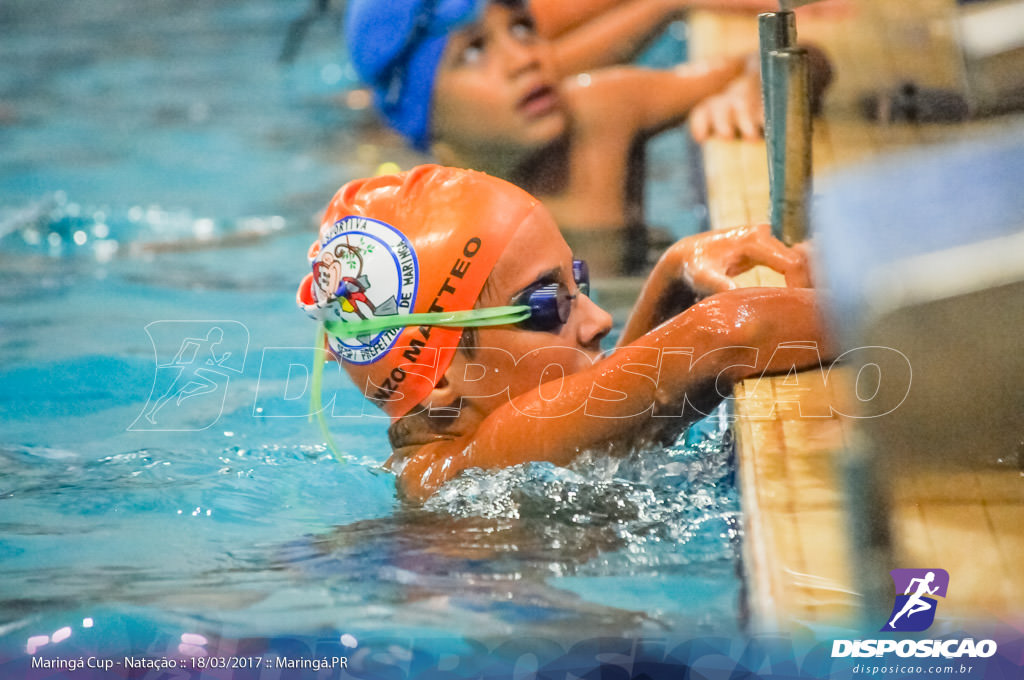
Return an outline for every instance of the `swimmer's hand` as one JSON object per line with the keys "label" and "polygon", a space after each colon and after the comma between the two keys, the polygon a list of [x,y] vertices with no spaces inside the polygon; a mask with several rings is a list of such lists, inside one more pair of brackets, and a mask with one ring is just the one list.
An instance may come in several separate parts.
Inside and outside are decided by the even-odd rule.
{"label": "swimmer's hand", "polygon": [[807,287],[811,285],[806,246],[789,248],[771,236],[769,224],[762,224],[702,233],[682,239],[666,250],[650,275],[622,332],[618,346],[628,344],[703,298],[740,287],[732,278],[757,266],[766,266],[783,274],[789,287]]}
{"label": "swimmer's hand", "polygon": [[742,138],[748,140],[755,140],[762,137],[764,125],[764,114],[758,61],[752,57],[747,61],[747,65],[743,73],[735,79],[722,91],[706,98],[694,107],[690,114],[690,126],[692,135],[698,143],[702,143],[713,137],[724,139]]}
{"label": "swimmer's hand", "polygon": [[698,234],[681,240],[668,249],[664,257],[671,258],[670,267],[675,268],[678,276],[689,286],[698,299],[723,291],[735,289],[739,286],[732,278],[757,266],[766,266],[784,275],[788,287],[811,287],[811,281],[808,268],[807,248],[803,244],[791,249],[771,236],[769,224],[760,224]]}

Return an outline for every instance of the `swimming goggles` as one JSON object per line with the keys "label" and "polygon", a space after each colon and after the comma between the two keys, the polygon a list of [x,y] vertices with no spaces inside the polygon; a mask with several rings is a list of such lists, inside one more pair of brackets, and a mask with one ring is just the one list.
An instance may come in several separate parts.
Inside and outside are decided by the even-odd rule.
{"label": "swimming goggles", "polygon": [[[475,327],[514,324],[526,330],[541,331],[555,331],[567,322],[571,313],[573,300],[580,294],[590,295],[589,269],[584,260],[574,260],[572,264],[573,278],[579,293],[572,294],[564,283],[538,283],[521,292],[513,305],[462,311],[433,313],[414,313],[403,315],[398,319],[383,317],[350,322],[322,320],[317,329],[317,343],[322,342],[324,332],[343,339],[401,327],[432,325],[460,327]],[[324,362],[316,357],[313,363],[310,417],[316,419],[327,446],[338,461],[344,464],[349,460],[338,448],[327,425],[322,398]]]}
{"label": "swimming goggles", "polygon": [[[414,313],[400,315],[376,317],[354,321],[324,320],[323,325],[327,333],[339,339],[345,339],[370,335],[391,329],[416,326],[477,327],[513,324],[525,330],[548,332],[557,330],[568,321],[576,294],[571,294],[564,283],[540,283],[528,288],[518,295],[513,305],[459,311]],[[574,260],[572,264],[573,276],[577,289],[585,295],[590,294],[589,270],[584,260]]]}

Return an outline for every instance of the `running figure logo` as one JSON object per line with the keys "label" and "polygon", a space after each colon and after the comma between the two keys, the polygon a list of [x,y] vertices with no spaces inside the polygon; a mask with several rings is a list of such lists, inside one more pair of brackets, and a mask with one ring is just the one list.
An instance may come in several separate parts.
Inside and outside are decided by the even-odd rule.
{"label": "running figure logo", "polygon": [[881,631],[917,632],[925,630],[933,624],[938,603],[934,596],[946,597],[949,580],[949,573],[942,569],[895,569],[890,572],[896,589],[896,594],[893,608],[888,621]]}
{"label": "running figure logo", "polygon": [[152,391],[142,411],[127,430],[193,431],[206,429],[216,423],[222,413],[231,374],[242,374],[249,338],[248,330],[237,321],[157,321],[145,326],[158,358]]}

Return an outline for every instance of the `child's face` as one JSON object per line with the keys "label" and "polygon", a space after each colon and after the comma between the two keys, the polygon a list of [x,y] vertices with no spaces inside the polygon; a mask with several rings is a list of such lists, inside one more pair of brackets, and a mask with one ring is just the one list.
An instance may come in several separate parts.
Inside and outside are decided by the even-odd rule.
{"label": "child's face", "polygon": [[567,131],[568,118],[559,93],[550,44],[536,34],[531,17],[524,9],[490,3],[480,21],[451,35],[437,72],[433,96],[432,130],[435,141],[446,143],[459,150],[482,150],[505,149],[534,150],[552,142]]}
{"label": "child's face", "polygon": [[[543,209],[535,209],[521,226],[491,272],[478,303],[481,308],[515,304],[523,291],[539,284],[563,283],[574,296],[568,320],[555,331],[531,331],[513,327],[485,327],[477,330],[477,344],[480,348],[468,362],[482,364],[489,372],[471,385],[474,394],[497,394],[508,386],[507,400],[538,387],[542,383],[589,368],[601,353],[600,342],[612,328],[612,317],[578,290],[573,277],[572,254],[549,213]],[[489,401],[488,412],[502,403],[501,399]],[[458,353],[457,360],[462,361],[462,353]]]}

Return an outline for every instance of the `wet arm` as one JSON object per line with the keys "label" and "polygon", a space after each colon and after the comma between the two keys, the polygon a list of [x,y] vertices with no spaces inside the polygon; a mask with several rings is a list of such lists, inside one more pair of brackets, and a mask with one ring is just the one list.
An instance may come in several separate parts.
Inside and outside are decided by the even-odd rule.
{"label": "wet arm", "polygon": [[[488,415],[475,432],[453,440],[428,444],[407,455],[398,475],[403,493],[412,500],[423,501],[445,482],[467,468],[502,468],[530,461],[548,461],[562,466],[584,451],[624,449],[644,439],[652,410],[684,403],[687,393],[705,392],[710,384],[721,392],[737,380],[766,372],[790,369],[793,353],[787,353],[784,364],[774,365],[776,346],[786,342],[809,342],[825,345],[812,290],[747,288],[720,294],[702,301],[588,369],[567,377],[556,396],[544,399],[540,389],[523,394]],[[684,370],[662,370],[662,349],[680,349],[676,356],[697,358]],[[818,352],[808,350],[805,365],[817,365]],[[595,394],[601,395],[599,401],[588,402]]]}
{"label": "wet arm", "polygon": [[666,250],[650,274],[620,337],[619,346],[629,344],[661,323],[708,295],[737,288],[732,278],[756,266],[767,266],[784,275],[790,287],[810,287],[806,250],[789,248],[771,236],[769,224],[760,224],[692,235],[679,241]]}
{"label": "wet arm", "polygon": [[629,61],[665,28],[669,22],[681,15],[687,3],[680,0],[634,0],[616,4],[605,0],[593,0],[589,2],[531,2],[531,10],[538,22],[538,30],[552,41],[560,72],[565,76]]}

